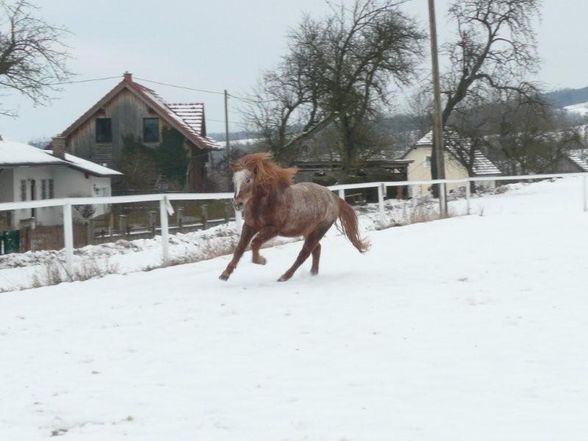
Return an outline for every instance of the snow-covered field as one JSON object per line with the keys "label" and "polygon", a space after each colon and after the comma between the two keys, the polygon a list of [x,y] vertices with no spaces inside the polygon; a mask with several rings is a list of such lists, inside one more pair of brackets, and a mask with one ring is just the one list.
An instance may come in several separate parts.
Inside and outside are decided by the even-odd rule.
{"label": "snow-covered field", "polygon": [[588,102],[583,102],[585,103],[582,103],[566,106],[563,108],[569,112],[577,114],[581,116],[585,116],[588,115]]}
{"label": "snow-covered field", "polygon": [[229,257],[173,267],[0,295],[0,440],[33,441],[60,435],[64,440],[159,440],[344,441],[371,440],[460,441],[510,441],[585,440],[588,432],[588,310],[588,215],[582,211],[580,183],[576,178],[530,185],[502,194],[474,200],[473,215],[370,232],[372,251],[361,256],[340,236],[333,234],[324,241],[321,274],[311,278],[308,263],[288,283],[275,282],[296,256],[301,243],[288,244],[265,250],[268,266],[251,265],[247,254],[228,283],[217,280]]}

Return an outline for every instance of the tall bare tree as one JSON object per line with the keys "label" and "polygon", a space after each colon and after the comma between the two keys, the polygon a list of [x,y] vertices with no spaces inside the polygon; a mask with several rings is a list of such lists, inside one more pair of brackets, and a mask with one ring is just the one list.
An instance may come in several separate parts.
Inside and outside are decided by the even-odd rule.
{"label": "tall bare tree", "polygon": [[[448,123],[455,112],[461,108],[465,109],[481,99],[486,99],[496,92],[513,93],[531,97],[536,95],[536,87],[525,79],[527,74],[535,72],[538,65],[535,34],[533,24],[538,17],[541,0],[455,0],[449,8],[449,18],[457,26],[457,39],[444,46],[444,51],[450,56],[451,70],[444,76],[442,85],[445,102],[442,116],[443,126]],[[437,177],[437,170],[432,166],[432,176]]]}
{"label": "tall bare tree", "polygon": [[404,14],[398,7],[403,1],[381,0],[356,0],[349,8],[343,3],[331,5],[331,15],[319,20],[308,17],[289,35],[289,51],[277,71],[266,75],[264,79],[263,92],[258,94],[259,102],[254,108],[252,122],[267,138],[271,133],[279,148],[289,147],[296,134],[303,137],[331,122],[337,127],[339,151],[345,171],[352,169],[366,146],[365,134],[370,132],[368,120],[376,114],[381,106],[389,104],[389,86],[392,81],[405,85],[412,78],[416,64],[422,54],[421,44],[424,36],[412,19]]}
{"label": "tall bare tree", "polygon": [[[36,6],[26,0],[0,0],[0,89],[9,89],[17,91],[29,98],[36,104],[45,104],[49,99],[49,92],[56,90],[53,84],[67,79],[71,75],[66,67],[67,51],[62,39],[67,31],[63,28],[51,25],[36,15],[38,11]],[[15,115],[9,110],[0,110],[0,114]]]}

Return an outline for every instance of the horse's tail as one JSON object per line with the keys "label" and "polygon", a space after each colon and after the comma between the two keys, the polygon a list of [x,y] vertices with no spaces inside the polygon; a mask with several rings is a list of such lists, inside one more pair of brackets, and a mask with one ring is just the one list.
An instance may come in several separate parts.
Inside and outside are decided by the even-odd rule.
{"label": "horse's tail", "polygon": [[345,201],[341,198],[338,198],[339,214],[339,218],[341,225],[343,231],[347,237],[358,251],[362,253],[367,252],[371,244],[365,239],[359,238],[358,219],[356,214],[352,207]]}

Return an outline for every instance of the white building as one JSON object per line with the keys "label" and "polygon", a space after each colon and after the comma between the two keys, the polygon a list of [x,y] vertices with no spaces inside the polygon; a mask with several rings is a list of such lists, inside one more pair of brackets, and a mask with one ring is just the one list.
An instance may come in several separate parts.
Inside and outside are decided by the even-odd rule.
{"label": "white building", "polygon": [[[72,197],[88,197],[111,196],[111,177],[121,175],[119,172],[63,152],[44,150],[25,144],[0,140],[0,203]],[[17,228],[21,220],[34,218],[36,223],[40,225],[56,225],[62,222],[62,207],[46,207],[36,209],[16,210],[10,213],[5,221],[10,228]],[[107,207],[103,205],[96,205],[93,216],[98,216],[106,213]]]}
{"label": "white building", "polygon": [[[402,159],[413,161],[409,164],[407,173],[409,181],[422,181],[431,180],[432,131],[428,133],[405,152]],[[456,135],[453,131],[446,131],[444,135],[445,147],[444,151],[445,173],[446,179],[464,179],[470,176],[468,171],[458,159],[457,151],[461,146],[469,152],[469,141]],[[481,151],[477,150],[474,152],[473,171],[473,177],[480,176],[480,177],[499,176],[501,172]],[[429,186],[411,186],[411,196],[426,195],[430,190]],[[447,184],[447,192],[453,192],[465,189],[465,184],[452,184]],[[495,180],[489,181],[480,181],[475,185],[478,187],[495,188]]]}

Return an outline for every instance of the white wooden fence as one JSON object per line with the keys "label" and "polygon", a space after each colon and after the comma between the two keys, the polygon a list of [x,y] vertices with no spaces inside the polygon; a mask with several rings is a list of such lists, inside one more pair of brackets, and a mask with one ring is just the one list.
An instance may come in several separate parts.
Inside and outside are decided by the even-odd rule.
{"label": "white wooden fence", "polygon": [[[223,193],[183,193],[122,196],[55,199],[18,202],[0,203],[0,211],[3,211],[62,206],[64,223],[64,244],[66,260],[66,267],[71,274],[73,269],[74,244],[72,206],[89,205],[112,204],[159,201],[162,253],[162,261],[165,265],[170,260],[169,251],[169,228],[168,217],[175,213],[170,201],[230,200],[234,197],[232,193],[225,192]],[[582,198],[583,210],[588,212],[588,173],[568,173],[564,174],[550,174],[515,176],[498,176],[422,181],[374,182],[336,185],[328,187],[333,191],[337,191],[340,197],[345,198],[345,190],[373,188],[378,188],[379,213],[383,221],[385,211],[384,201],[387,187],[432,185],[440,184],[443,195],[446,184],[464,184],[466,193],[466,212],[470,215],[470,183],[485,181],[519,181],[581,176]],[[242,223],[241,213],[236,211],[236,220],[238,225]]]}

